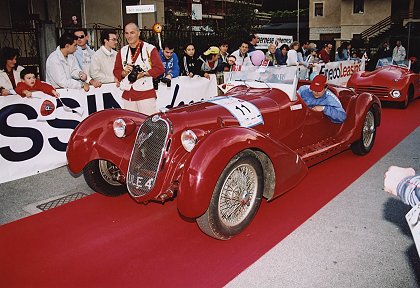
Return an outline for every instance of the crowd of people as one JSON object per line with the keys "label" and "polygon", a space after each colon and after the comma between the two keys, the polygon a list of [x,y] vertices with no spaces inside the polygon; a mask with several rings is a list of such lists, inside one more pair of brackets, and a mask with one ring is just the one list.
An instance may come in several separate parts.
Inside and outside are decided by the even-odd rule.
{"label": "crowd of people", "polygon": [[[46,62],[46,82],[38,81],[36,71],[18,65],[19,50],[5,46],[1,49],[0,62],[0,92],[2,96],[18,94],[24,97],[30,97],[33,91],[39,90],[51,95],[59,96],[56,89],[63,88],[82,89],[87,92],[91,86],[96,88],[105,83],[114,83],[123,90],[124,107],[133,110],[147,114],[155,113],[156,86],[159,81],[170,85],[171,79],[181,75],[192,77],[198,75],[209,79],[211,74],[235,70],[240,70],[240,66],[263,65],[273,66],[282,65],[303,65],[311,70],[315,63],[327,63],[333,60],[332,43],[326,43],[322,49],[318,50],[316,44],[305,41],[301,43],[294,41],[290,45],[284,44],[279,47],[275,44],[270,44],[263,60],[259,64],[252,60],[252,53],[256,51],[256,47],[259,40],[257,34],[250,34],[248,39],[244,39],[236,49],[229,53],[229,43],[224,40],[201,53],[196,50],[193,43],[188,43],[184,48],[183,55],[178,56],[175,52],[175,44],[169,41],[165,41],[160,49],[140,39],[140,29],[135,23],[128,23],[124,29],[124,35],[128,45],[122,47],[120,51],[116,51],[118,41],[117,32],[113,30],[103,30],[100,37],[101,47],[95,52],[89,45],[89,35],[85,28],[77,28],[71,32],[64,32],[59,39],[57,48],[49,56]],[[337,50],[335,57],[336,61],[358,59],[349,42],[344,42]],[[394,50],[395,57],[405,57],[405,50],[399,40]],[[384,48],[383,54],[389,53],[388,49]]]}

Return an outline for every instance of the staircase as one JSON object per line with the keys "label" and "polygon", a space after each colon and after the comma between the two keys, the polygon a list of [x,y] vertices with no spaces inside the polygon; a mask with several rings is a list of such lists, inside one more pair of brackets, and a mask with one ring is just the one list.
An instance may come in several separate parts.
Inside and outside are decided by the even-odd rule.
{"label": "staircase", "polygon": [[370,42],[368,41],[372,38],[377,37],[389,31],[394,23],[392,16],[389,16],[367,29],[361,33],[362,39],[366,42]]}
{"label": "staircase", "polygon": [[376,46],[385,39],[389,39],[390,37],[395,36],[401,33],[405,33],[403,31],[404,28],[403,23],[405,19],[420,19],[420,10],[416,10],[409,12],[401,13],[387,17],[364,31],[361,34],[362,38],[365,43],[370,43],[372,47]]}

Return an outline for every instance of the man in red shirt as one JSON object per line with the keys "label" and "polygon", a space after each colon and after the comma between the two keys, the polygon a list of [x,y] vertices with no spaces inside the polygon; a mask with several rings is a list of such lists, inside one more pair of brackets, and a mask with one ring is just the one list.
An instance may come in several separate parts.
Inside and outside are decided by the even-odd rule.
{"label": "man in red shirt", "polygon": [[325,63],[331,62],[330,61],[330,55],[333,45],[331,43],[327,43],[325,47],[320,51],[319,56],[320,60],[321,60]]}
{"label": "man in red shirt", "polygon": [[[156,100],[157,94],[153,87],[153,79],[164,73],[164,68],[158,52],[155,46],[141,40],[139,27],[134,23],[130,23],[125,26],[124,34],[128,44],[120,49],[116,57],[113,73],[120,83],[120,88],[125,90],[122,95],[125,109],[139,112],[148,115],[158,112],[156,105]],[[138,67],[140,71],[133,80],[130,75],[134,67]]]}

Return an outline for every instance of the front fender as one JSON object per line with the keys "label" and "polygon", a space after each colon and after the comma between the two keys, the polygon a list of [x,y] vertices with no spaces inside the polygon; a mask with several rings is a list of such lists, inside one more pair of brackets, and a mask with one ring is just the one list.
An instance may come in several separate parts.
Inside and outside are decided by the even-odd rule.
{"label": "front fender", "polygon": [[[121,171],[126,174],[128,163],[134,143],[137,131],[142,122],[146,119],[146,115],[135,112],[122,109],[109,109],[97,112],[89,116],[76,127],[71,136],[68,144],[66,152],[68,167],[71,172],[76,174],[80,173],[89,162],[96,159],[101,159],[109,161],[118,166]],[[115,136],[113,129],[113,123],[116,118],[122,118],[129,124],[127,129],[130,133],[124,138],[119,138]]]}
{"label": "front fender", "polygon": [[284,145],[276,142],[255,130],[239,127],[231,127],[229,128],[223,128],[214,132],[198,143],[187,160],[184,166],[186,168],[183,172],[179,185],[179,189],[177,199],[179,212],[183,215],[190,218],[196,218],[203,214],[207,209],[216,183],[222,172],[231,159],[238,153],[243,150],[248,149],[259,151],[267,155],[274,169],[273,181],[275,181],[274,190],[270,194],[269,199],[274,198],[274,193],[278,195],[287,191],[297,184],[307,174],[307,167],[297,154]]}

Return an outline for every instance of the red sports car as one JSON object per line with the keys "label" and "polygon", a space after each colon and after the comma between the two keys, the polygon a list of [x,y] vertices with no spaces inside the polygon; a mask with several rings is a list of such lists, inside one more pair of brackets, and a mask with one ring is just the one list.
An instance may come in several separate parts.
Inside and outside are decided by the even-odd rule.
{"label": "red sports car", "polygon": [[296,86],[310,82],[295,82],[271,83],[242,80],[236,83],[226,96],[217,97],[198,103],[170,109],[148,117],[142,114],[120,109],[104,110],[91,115],[76,127],[68,144],[67,155],[69,170],[76,174],[82,172],[89,186],[94,190],[105,195],[114,196],[128,192],[135,201],[142,203],[153,201],[163,202],[176,197],[178,210],[183,216],[194,219],[203,232],[216,239],[228,239],[242,231],[251,221],[259,208],[262,197],[271,200],[296,186],[306,174],[309,167],[351,147],[354,153],[361,155],[368,153],[374,144],[376,129],[380,124],[381,104],[377,97],[369,93],[357,94],[348,88],[329,86],[330,90],[338,97],[347,113],[347,120],[341,124],[333,124],[323,113],[310,110],[296,92]]}
{"label": "red sports car", "polygon": [[375,70],[370,72],[366,71],[360,71],[353,74],[347,83],[347,87],[354,88],[357,93],[367,92],[375,94],[381,101],[394,102],[398,102],[402,108],[406,108],[409,102],[410,101],[420,96],[420,74],[412,72],[416,59],[414,58],[398,62],[394,61],[390,58],[384,58],[379,60]]}

